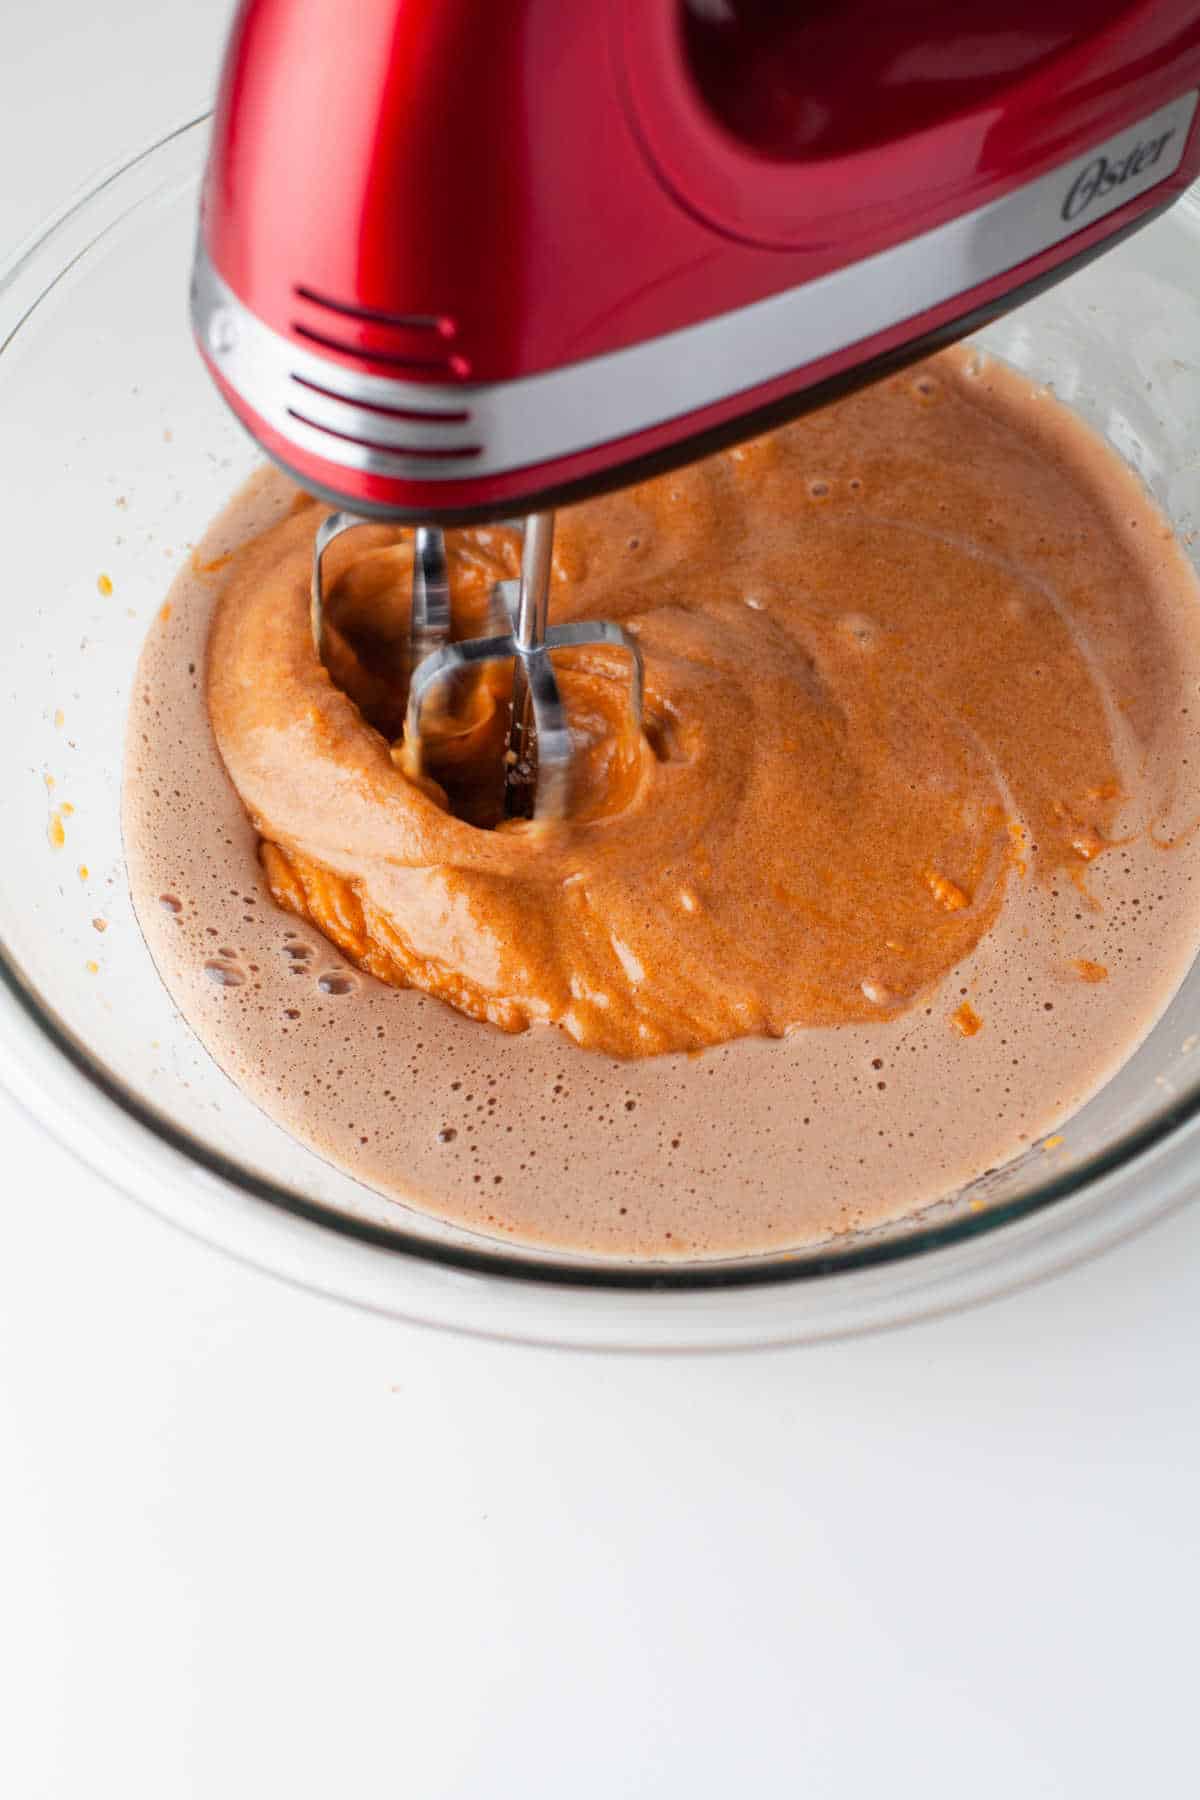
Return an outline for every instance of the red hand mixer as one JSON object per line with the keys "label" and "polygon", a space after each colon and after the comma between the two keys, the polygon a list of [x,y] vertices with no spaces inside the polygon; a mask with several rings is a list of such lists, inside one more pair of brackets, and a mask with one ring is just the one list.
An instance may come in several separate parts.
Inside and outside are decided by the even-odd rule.
{"label": "red hand mixer", "polygon": [[[966,332],[1092,257],[1172,201],[1200,171],[1200,6],[1185,0],[615,0],[242,0],[227,53],[204,193],[191,305],[198,343],[225,398],[265,451],[301,484],[341,508],[317,536],[313,602],[318,649],[322,630],[321,552],[334,535],[369,517],[416,525],[409,730],[419,754],[421,709],[435,685],[466,661],[516,655],[508,810],[528,811],[536,752],[538,810],[562,810],[569,739],[547,650],[600,638],[634,658],[634,709],[641,701],[636,644],[615,626],[547,627],[552,506],[671,466],[790,417],[845,388]],[[520,593],[506,596],[509,629],[469,646],[451,643],[442,526],[528,513]]]}

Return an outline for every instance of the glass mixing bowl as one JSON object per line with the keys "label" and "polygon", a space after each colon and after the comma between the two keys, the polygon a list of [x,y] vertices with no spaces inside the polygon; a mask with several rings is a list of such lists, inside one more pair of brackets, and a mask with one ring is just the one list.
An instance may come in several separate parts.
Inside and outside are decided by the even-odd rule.
{"label": "glass mixing bowl", "polygon": [[[181,556],[260,458],[221,403],[189,342],[186,287],[208,122],[196,120],[107,177],[38,236],[0,275],[0,482],[6,585],[0,748],[0,1079],[52,1134],[131,1194],[204,1238],[295,1280],[398,1315],[508,1336],[572,1344],[651,1347],[726,1346],[828,1337],[913,1317],[1011,1287],[1098,1250],[1182,1199],[1200,1168],[1200,969],[1194,969],[1163,1019],[1123,1071],[1074,1118],[1060,1150],[1037,1149],[915,1220],[813,1249],[696,1265],[617,1264],[505,1246],[386,1200],[323,1161],[266,1118],[212,1062],[173,1007],[144,946],[125,888],[119,818],[121,752],[128,694],[142,638]],[[1200,512],[1200,202],[1196,193],[1127,244],[980,335],[979,343],[1054,386],[1138,471],[1186,539]],[[49,843],[51,813],[65,802],[63,847]]]}

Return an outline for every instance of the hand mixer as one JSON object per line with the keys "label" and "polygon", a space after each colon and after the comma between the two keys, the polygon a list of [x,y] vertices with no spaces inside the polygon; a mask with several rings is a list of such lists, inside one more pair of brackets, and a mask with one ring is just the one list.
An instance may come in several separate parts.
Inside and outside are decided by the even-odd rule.
{"label": "hand mixer", "polygon": [[[264,450],[300,483],[338,509],[317,534],[312,616],[318,653],[324,629],[322,557],[333,537],[369,519],[415,525],[407,752],[419,764],[423,712],[439,685],[472,664],[511,657],[515,673],[505,776],[505,812],[556,815],[567,805],[571,739],[549,652],[606,642],[631,658],[630,706],[640,718],[642,671],[636,640],[610,622],[548,625],[554,505],[670,467],[761,430],[976,327],[1109,246],[1175,198],[1200,170],[1200,7],[1183,0],[738,0],[243,0],[228,47],[204,193],[191,301],[197,341],[223,394]],[[498,631],[452,643],[443,527],[526,514],[520,585],[501,584]]]}

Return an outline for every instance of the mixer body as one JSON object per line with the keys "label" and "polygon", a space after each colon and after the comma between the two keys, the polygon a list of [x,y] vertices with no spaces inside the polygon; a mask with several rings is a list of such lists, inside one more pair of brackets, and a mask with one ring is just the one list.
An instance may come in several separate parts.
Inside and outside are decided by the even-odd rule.
{"label": "mixer body", "polygon": [[205,189],[192,309],[200,345],[228,400],[264,448],[311,489],[361,513],[440,523],[512,513],[627,479],[775,422],[848,381],[964,329],[1060,274],[1176,196],[1199,170],[1200,13],[1191,0],[983,0],[969,8],[926,0],[898,9],[887,0],[689,0],[354,0],[244,0],[229,45]]}
{"label": "mixer body", "polygon": [[[673,465],[774,423],[972,327],[1096,253],[1174,198],[1200,170],[1200,13],[1189,0],[907,0],[587,0],[354,0],[243,0],[229,44],[205,185],[191,305],[198,344],[227,400],[263,448],[300,483],[337,507],[317,537],[311,586],[315,649],[323,653],[323,545],[369,516],[418,525],[423,547],[414,564],[405,754],[420,769],[422,708],[481,660],[513,661],[513,701],[503,777],[506,814],[568,812],[571,744],[554,670],[548,608],[554,504]],[[528,513],[519,595],[488,638],[456,643],[448,604],[429,610],[430,593],[445,591],[443,525]],[[640,717],[641,653],[613,624],[591,621],[578,645],[619,644],[631,661],[630,716]]]}

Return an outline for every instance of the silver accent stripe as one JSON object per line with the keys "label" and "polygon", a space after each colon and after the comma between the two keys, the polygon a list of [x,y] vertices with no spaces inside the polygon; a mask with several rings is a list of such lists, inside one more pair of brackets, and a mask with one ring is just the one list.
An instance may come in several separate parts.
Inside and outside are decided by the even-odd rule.
{"label": "silver accent stripe", "polygon": [[[1012,193],[917,237],[793,289],[673,333],[549,372],[491,384],[431,384],[373,375],[335,362],[275,332],[242,306],[198,245],[192,292],[193,325],[224,378],[268,424],[302,449],[342,466],[402,480],[452,482],[554,461],[681,417],[837,353],[1003,274],[1104,217],[1174,174],[1181,162],[1200,94],[1195,89],[1103,143]],[[438,411],[461,414],[457,422],[438,421]]]}

